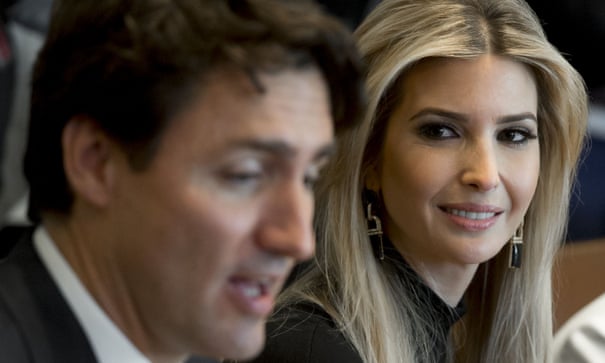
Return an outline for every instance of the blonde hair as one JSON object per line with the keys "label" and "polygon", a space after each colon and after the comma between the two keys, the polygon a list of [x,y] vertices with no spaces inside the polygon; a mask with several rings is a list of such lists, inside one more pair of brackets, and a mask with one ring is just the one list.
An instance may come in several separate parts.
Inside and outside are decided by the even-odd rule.
{"label": "blonde hair", "polygon": [[450,358],[463,362],[548,362],[552,333],[551,269],[555,253],[562,242],[565,230],[570,189],[586,129],[587,101],[585,86],[580,76],[548,41],[534,13],[523,0],[383,0],[356,31],[359,46],[367,64],[368,109],[362,124],[339,137],[339,150],[318,190],[316,221],[318,240],[316,260],[280,298],[281,306],[304,300],[319,304],[330,314],[366,363],[385,363],[427,361],[433,348],[425,327],[428,316],[398,279],[389,278],[388,264],[382,264],[375,258],[367,234],[367,226],[361,200],[365,172],[378,156],[385,122],[398,98],[398,82],[407,69],[421,60],[432,57],[472,58],[488,53],[507,57],[527,65],[534,73],[538,90],[538,114],[541,162],[539,179],[536,192],[525,218],[525,243],[522,269],[508,270],[506,247],[491,260],[481,264],[466,294],[467,314],[455,327]]}

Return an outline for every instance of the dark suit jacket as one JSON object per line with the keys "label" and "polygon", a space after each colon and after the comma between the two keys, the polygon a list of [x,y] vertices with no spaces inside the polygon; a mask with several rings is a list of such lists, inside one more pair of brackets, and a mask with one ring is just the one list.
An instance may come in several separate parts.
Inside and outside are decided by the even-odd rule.
{"label": "dark suit jacket", "polygon": [[[0,360],[13,363],[30,362],[43,363],[96,362],[92,349],[78,322],[33,248],[32,239],[33,228],[28,228],[21,233],[15,246],[0,265]],[[0,244],[11,244],[15,241],[0,240]]]}
{"label": "dark suit jacket", "polygon": [[[19,363],[97,363],[91,347],[79,323],[40,259],[34,249],[32,241],[33,227],[23,228],[11,228],[0,230],[0,362]],[[193,356],[186,363],[209,363],[214,361]]]}

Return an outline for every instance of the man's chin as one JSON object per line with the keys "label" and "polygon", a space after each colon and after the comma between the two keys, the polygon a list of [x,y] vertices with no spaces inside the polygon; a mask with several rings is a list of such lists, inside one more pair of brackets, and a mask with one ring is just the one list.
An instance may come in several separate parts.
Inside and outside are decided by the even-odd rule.
{"label": "man's chin", "polygon": [[[254,358],[260,354],[265,344],[265,326],[266,322],[264,318],[261,323],[260,321],[257,327],[251,328],[248,333],[241,331],[238,333],[234,333],[231,339],[225,339],[221,341],[222,349],[216,349],[220,347],[214,347],[217,351],[212,355],[215,359],[236,360],[240,360],[244,361]],[[223,342],[230,342],[229,346],[224,346]]]}

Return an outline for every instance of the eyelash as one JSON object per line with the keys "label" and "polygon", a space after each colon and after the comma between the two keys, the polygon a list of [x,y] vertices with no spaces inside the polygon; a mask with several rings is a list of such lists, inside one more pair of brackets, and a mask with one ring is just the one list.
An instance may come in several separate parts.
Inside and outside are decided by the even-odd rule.
{"label": "eyelash", "polygon": [[[453,139],[459,137],[460,133],[456,131],[456,127],[445,123],[430,123],[419,126],[418,133],[422,137],[428,140],[432,140],[436,141]],[[525,145],[529,140],[533,140],[537,138],[537,135],[524,127],[511,127],[499,131],[497,135],[497,140],[512,145]],[[522,139],[514,141],[516,135],[521,135]],[[506,137],[512,134],[516,134],[511,139]],[[447,131],[448,135],[447,136],[443,136]]]}
{"label": "eyelash", "polygon": [[[529,140],[533,140],[537,138],[537,135],[528,130],[524,128],[508,128],[498,133],[498,140],[514,145],[525,145]],[[514,140],[515,135],[521,135],[522,139],[517,141]],[[511,136],[511,134],[516,134],[511,138],[506,138],[503,136]]]}
{"label": "eyelash", "polygon": [[[447,124],[441,123],[431,123],[425,124],[420,126],[418,130],[419,135],[429,140],[441,140],[454,138],[460,135],[458,135],[453,126]],[[442,136],[444,130],[448,130],[454,135],[445,137]],[[439,132],[439,136],[434,132]]]}
{"label": "eyelash", "polygon": [[252,184],[256,182],[263,177],[261,172],[225,172],[222,177],[229,184],[235,186],[252,186]]}

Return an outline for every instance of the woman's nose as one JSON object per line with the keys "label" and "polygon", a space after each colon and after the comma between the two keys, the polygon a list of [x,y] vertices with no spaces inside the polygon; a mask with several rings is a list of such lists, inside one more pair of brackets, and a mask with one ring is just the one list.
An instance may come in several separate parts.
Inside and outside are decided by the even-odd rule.
{"label": "woman's nose", "polygon": [[480,191],[489,191],[496,188],[500,183],[500,178],[497,154],[493,143],[489,141],[480,141],[468,147],[463,156],[464,160],[464,169],[462,173],[462,180],[463,184],[470,186]]}

